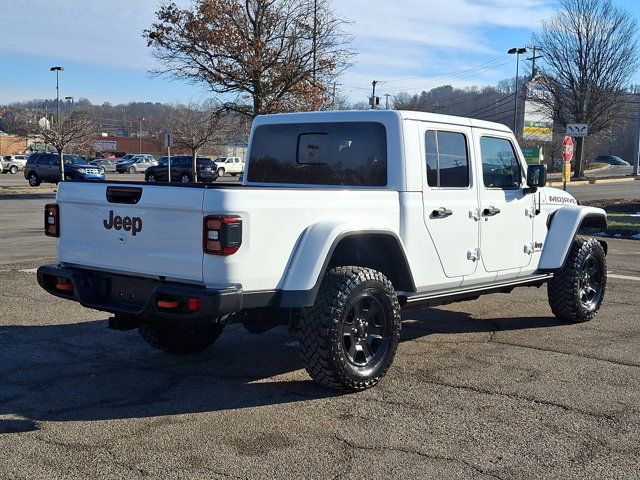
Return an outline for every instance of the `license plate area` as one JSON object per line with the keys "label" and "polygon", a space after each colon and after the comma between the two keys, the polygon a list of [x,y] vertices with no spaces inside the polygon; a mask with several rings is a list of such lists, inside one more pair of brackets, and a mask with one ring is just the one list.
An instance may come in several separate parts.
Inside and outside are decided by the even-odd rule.
{"label": "license plate area", "polygon": [[106,278],[106,296],[111,303],[142,307],[146,305],[158,282],[138,278],[118,277]]}

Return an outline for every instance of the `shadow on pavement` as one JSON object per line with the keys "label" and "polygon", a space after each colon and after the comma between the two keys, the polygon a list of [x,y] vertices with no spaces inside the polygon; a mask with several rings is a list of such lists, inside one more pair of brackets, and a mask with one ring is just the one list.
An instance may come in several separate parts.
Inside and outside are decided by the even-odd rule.
{"label": "shadow on pavement", "polygon": [[[204,412],[288,403],[326,398],[337,394],[313,384],[304,371],[285,379],[277,377],[304,368],[298,357],[297,346],[283,326],[261,335],[250,334],[237,324],[229,326],[215,345],[201,354],[181,357],[168,355],[152,349],[134,332],[116,332],[106,329],[106,321],[101,321],[39,326],[0,326],[0,416],[18,417],[26,420],[0,420],[0,434],[37,429],[37,421],[67,421],[133,418]],[[490,320],[475,320],[465,313],[427,309],[410,312],[411,323],[405,323],[402,336],[403,342],[434,333],[447,334],[548,327],[559,325],[553,318],[513,318]]]}

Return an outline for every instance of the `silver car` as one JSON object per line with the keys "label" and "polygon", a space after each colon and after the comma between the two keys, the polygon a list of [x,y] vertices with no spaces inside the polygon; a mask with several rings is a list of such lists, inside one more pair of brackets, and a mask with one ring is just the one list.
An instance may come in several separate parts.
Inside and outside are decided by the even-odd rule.
{"label": "silver car", "polygon": [[27,161],[27,155],[11,155],[9,156],[5,156],[2,160],[2,173],[8,173],[15,174],[19,171],[24,169],[26,165]]}
{"label": "silver car", "polygon": [[139,154],[134,156],[126,162],[118,162],[116,165],[116,171],[120,173],[130,173],[145,172],[149,167],[157,165],[157,162],[153,156],[148,154]]}

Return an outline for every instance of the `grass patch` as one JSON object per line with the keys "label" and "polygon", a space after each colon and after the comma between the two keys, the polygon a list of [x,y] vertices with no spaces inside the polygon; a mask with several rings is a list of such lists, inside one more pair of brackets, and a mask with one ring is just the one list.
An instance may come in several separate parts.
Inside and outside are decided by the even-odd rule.
{"label": "grass patch", "polygon": [[635,214],[612,212],[608,212],[607,217],[608,217],[609,227],[612,228],[627,229],[640,230],[640,214],[636,215]]}

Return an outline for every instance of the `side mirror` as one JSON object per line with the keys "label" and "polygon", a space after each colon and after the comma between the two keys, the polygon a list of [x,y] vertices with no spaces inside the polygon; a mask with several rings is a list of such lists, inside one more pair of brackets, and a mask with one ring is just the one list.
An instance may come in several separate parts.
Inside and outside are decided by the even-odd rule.
{"label": "side mirror", "polygon": [[530,189],[534,189],[538,187],[542,187],[546,186],[546,165],[541,164],[528,165],[527,176],[527,185]]}

